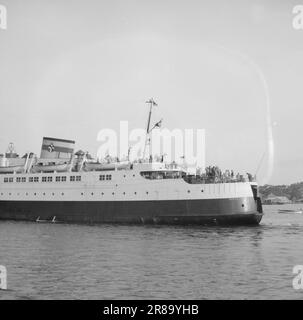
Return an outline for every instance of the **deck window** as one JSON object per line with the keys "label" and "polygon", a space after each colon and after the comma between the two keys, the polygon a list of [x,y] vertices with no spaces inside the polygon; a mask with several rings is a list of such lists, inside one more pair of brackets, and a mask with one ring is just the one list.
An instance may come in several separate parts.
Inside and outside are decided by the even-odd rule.
{"label": "deck window", "polygon": [[76,181],[81,181],[81,176],[76,176]]}
{"label": "deck window", "polygon": [[75,176],[70,176],[70,180],[71,182],[75,181]]}
{"label": "deck window", "polygon": [[59,176],[56,177],[56,182],[60,182],[60,180],[61,180]]}
{"label": "deck window", "polygon": [[42,182],[46,182],[47,181],[47,177],[42,177]]}

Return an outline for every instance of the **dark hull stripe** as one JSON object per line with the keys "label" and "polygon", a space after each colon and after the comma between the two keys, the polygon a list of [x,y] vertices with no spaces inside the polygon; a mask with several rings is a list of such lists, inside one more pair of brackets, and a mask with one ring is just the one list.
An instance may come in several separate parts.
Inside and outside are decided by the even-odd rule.
{"label": "dark hull stripe", "polygon": [[[52,152],[69,153],[73,153],[73,150],[75,149],[64,147],[54,146],[54,150],[53,148]],[[43,145],[42,148],[42,150],[47,151],[49,151],[49,147],[51,146],[47,145]]]}
{"label": "dark hull stripe", "polygon": [[35,221],[39,216],[41,220],[51,221],[55,215],[58,222],[93,223],[140,223],[197,224],[258,224],[263,216],[257,210],[257,205],[253,198],[239,198],[237,199],[212,199],[202,200],[148,201],[79,201],[75,202],[61,201],[0,201],[0,219],[21,220]]}
{"label": "dark hull stripe", "polygon": [[47,139],[47,142],[51,142],[55,141],[58,142],[62,142],[66,143],[75,144],[75,141],[71,140],[61,139],[48,137],[44,137],[43,140],[43,142],[46,142]]}

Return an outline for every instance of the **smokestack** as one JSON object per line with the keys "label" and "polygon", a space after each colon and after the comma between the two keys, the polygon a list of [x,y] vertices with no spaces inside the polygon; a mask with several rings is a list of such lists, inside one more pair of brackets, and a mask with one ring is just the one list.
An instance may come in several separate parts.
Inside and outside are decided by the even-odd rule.
{"label": "smokestack", "polygon": [[40,158],[45,159],[69,159],[72,157],[74,150],[75,141],[61,139],[46,137],[43,138],[43,139]]}

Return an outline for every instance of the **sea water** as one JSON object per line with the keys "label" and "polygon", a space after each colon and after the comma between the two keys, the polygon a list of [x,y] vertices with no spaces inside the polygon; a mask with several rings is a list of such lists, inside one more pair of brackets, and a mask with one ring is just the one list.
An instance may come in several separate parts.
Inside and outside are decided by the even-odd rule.
{"label": "sea water", "polygon": [[107,225],[86,225],[0,221],[0,264],[7,268],[7,291],[0,290],[0,299],[303,299],[303,290],[294,290],[293,285],[293,269],[295,265],[303,265],[303,213],[278,213],[278,209],[297,209],[303,206],[303,205],[264,206],[265,214],[260,225],[255,227],[147,226]]}

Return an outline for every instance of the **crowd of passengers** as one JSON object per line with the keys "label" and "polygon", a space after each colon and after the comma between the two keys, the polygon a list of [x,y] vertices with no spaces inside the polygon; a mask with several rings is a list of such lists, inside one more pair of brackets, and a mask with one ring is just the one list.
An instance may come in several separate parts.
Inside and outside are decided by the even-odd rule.
{"label": "crowd of passengers", "polygon": [[234,174],[234,170],[230,170],[228,169],[223,172],[222,171],[218,166],[209,166],[205,168],[205,172],[201,173],[201,174],[196,175],[199,176],[201,180],[206,182],[207,183],[214,183],[235,182],[241,182],[248,181],[250,182],[255,181],[255,177],[251,174],[246,172],[247,178],[243,175],[238,174],[240,173]]}
{"label": "crowd of passengers", "polygon": [[255,181],[255,177],[253,177],[250,173],[246,173],[247,178],[239,173],[235,174],[233,170],[226,170],[223,172],[216,166],[210,166],[205,169],[205,172],[197,171],[196,175],[187,175],[183,172],[179,171],[156,171],[142,172],[141,175],[148,179],[173,179],[184,178],[187,182],[192,183],[219,183],[236,182]]}

